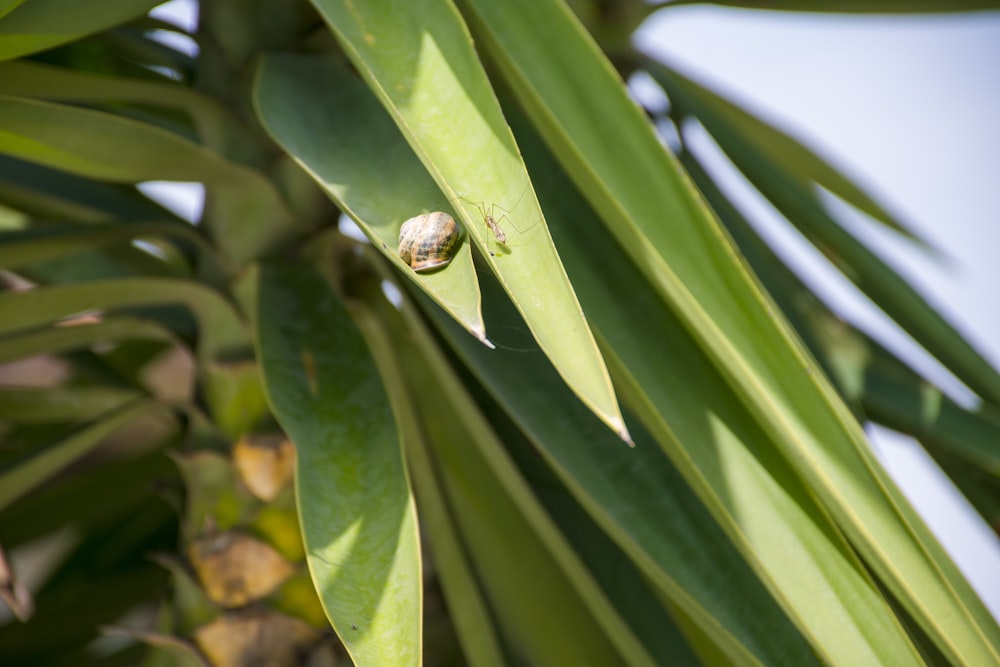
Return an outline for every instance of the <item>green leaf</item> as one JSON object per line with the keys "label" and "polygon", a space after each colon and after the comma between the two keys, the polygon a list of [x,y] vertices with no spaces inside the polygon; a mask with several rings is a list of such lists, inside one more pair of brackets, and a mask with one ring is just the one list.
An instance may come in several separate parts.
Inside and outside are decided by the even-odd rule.
{"label": "green leaf", "polygon": [[1000,375],[972,345],[900,275],[834,220],[805,181],[770,151],[761,151],[759,127],[745,120],[747,116],[731,104],[665,67],[651,64],[651,71],[683,109],[695,115],[744,174],[835,266],[879,307],[904,328],[906,332],[974,390],[995,403],[1000,403]]}
{"label": "green leaf", "polygon": [[[421,414],[414,402],[415,393],[408,384],[399,360],[407,360],[406,367],[417,365],[429,372],[427,365],[417,356],[421,353],[399,322],[400,315],[394,312],[390,314],[384,306],[380,310],[384,326],[369,325],[368,340],[379,347],[378,358],[382,364],[381,373],[388,378],[387,388],[401,434],[409,472],[420,512],[420,525],[433,557],[434,567],[448,608],[462,612],[449,615],[465,657],[471,667],[501,667],[506,664],[500,640],[496,633],[487,600],[478,580],[475,565],[462,540],[459,529],[447,500],[431,449],[430,434],[424,425],[425,419],[436,425],[437,419]],[[445,427],[455,420],[448,416],[439,423]],[[449,409],[444,404],[435,410]],[[381,327],[390,335],[382,334]]]}
{"label": "green leaf", "polygon": [[141,415],[153,409],[162,409],[162,405],[151,401],[140,399],[113,410],[69,436],[22,460],[9,464],[0,474],[0,510],[4,509],[14,501],[36,488],[67,466],[102,443],[104,439]]}
{"label": "green leaf", "polygon": [[175,219],[173,214],[144,196],[134,187],[99,182],[9,157],[0,155],[0,202],[38,219],[55,219],[82,222],[107,222],[115,219],[148,220]]}
{"label": "green leaf", "polygon": [[463,651],[471,667],[503,667],[505,663],[499,641],[495,634],[487,605],[476,581],[475,573],[458,534],[458,528],[449,512],[440,482],[435,476],[426,443],[422,437],[403,436],[408,454],[408,468],[413,479],[417,500],[421,514],[421,526],[425,533],[448,608],[461,611],[450,616]]}
{"label": "green leaf", "polygon": [[0,0],[0,19],[1,19],[15,9],[26,0]]}
{"label": "green leaf", "polygon": [[159,447],[136,455],[130,454],[102,461],[101,465],[83,467],[61,478],[58,483],[45,484],[5,509],[0,515],[0,531],[4,536],[4,547],[8,550],[71,526],[83,529],[105,525],[120,525],[134,512],[136,507],[177,484],[177,476],[173,465]]}
{"label": "green leaf", "polygon": [[[312,0],[430,174],[455,205],[469,235],[523,317],[541,347],[579,398],[624,440],[630,440],[605,367],[548,232],[515,143],[464,26],[453,6],[434,0],[419,0],[401,4],[383,0],[358,4],[337,0]],[[493,212],[507,240],[503,242],[486,226],[485,215]]]}
{"label": "green leaf", "polygon": [[190,115],[199,131],[209,145],[222,146],[228,126],[236,124],[236,120],[227,109],[213,99],[199,93],[187,86],[173,81],[158,82],[97,74],[26,61],[0,63],[0,92],[6,95],[56,101],[131,103],[181,109]]}
{"label": "green leaf", "polygon": [[157,0],[33,0],[19,5],[8,13],[0,12],[0,60],[8,60],[19,56],[44,50],[120,24],[143,15],[162,1]]}
{"label": "green leaf", "polygon": [[181,280],[149,278],[133,278],[89,281],[80,283],[39,288],[23,292],[0,294],[0,336],[43,325],[92,310],[119,309],[168,304],[182,304],[191,310],[199,324],[199,352],[208,357],[218,355],[238,355],[247,351],[249,339],[245,324],[234,308],[221,294],[196,282]]}
{"label": "green leaf", "polygon": [[[688,480],[744,556],[782,602],[789,616],[814,643],[814,650],[832,663],[896,662],[910,660],[914,656],[887,606],[819,507],[808,501],[809,494],[714,367],[642,278],[592,214],[564,184],[551,176],[537,179],[554,235],[592,316],[599,339],[603,342],[620,391]],[[556,174],[550,163],[534,159],[529,162],[538,174]],[[535,157],[534,144],[522,140],[528,158]],[[589,259],[599,252],[606,263],[596,268]],[[819,608],[813,602],[818,596],[827,601]],[[629,293],[627,301],[616,297],[620,293]],[[640,318],[644,327],[630,324]],[[669,348],[669,356],[657,351]],[[692,418],[703,411],[705,418]]]}
{"label": "green leaf", "polygon": [[11,423],[68,422],[85,421],[93,419],[102,413],[108,413],[139,397],[138,392],[128,389],[98,386],[78,387],[12,388],[0,388],[0,421]]}
{"label": "green leaf", "polygon": [[201,251],[211,254],[211,248],[194,227],[181,222],[132,222],[124,224],[80,227],[76,226],[55,227],[47,226],[0,233],[0,266],[9,269],[15,269],[85,251],[103,245],[149,236],[175,236],[195,243]]}
{"label": "green leaf", "polygon": [[1000,3],[995,0],[710,0],[706,3],[702,0],[675,0],[669,5],[700,4],[711,4],[752,9],[777,10],[800,12],[883,14],[897,13],[906,14],[929,13],[937,12],[948,13],[989,10],[1000,8]]}
{"label": "green leaf", "polygon": [[852,331],[854,343],[864,345],[867,351],[861,371],[863,378],[861,401],[870,419],[918,439],[931,451],[942,450],[975,466],[980,472],[1000,478],[1000,411],[991,406],[982,406],[974,412],[961,407],[906,366],[880,345],[856,331]]}
{"label": "green leaf", "polygon": [[361,82],[333,59],[303,56],[266,56],[258,68],[254,91],[255,107],[266,130],[292,156],[366,233],[372,245],[478,338],[489,345],[482,319],[478,282],[469,243],[463,242],[446,268],[432,273],[416,273],[400,260],[396,250],[401,222],[419,213],[452,208],[401,137],[385,111]]}
{"label": "green leaf", "polygon": [[[614,439],[569,395],[539,352],[526,352],[522,340],[508,336],[492,354],[472,344],[433,312],[431,318],[466,364],[523,431],[581,505],[631,559],[657,590],[680,606],[707,630],[733,664],[818,664],[808,646],[687,485],[640,425],[636,428],[638,443],[634,450],[611,446]],[[520,331],[519,320],[510,308],[502,313],[493,308],[490,313],[506,331]]]}
{"label": "green leaf", "polygon": [[[926,241],[917,236],[856,183],[796,139],[729,101],[705,88],[671,68],[665,66],[651,58],[644,58],[643,65],[652,77],[667,88],[676,107],[672,107],[672,113],[692,112],[701,121],[703,111],[712,113],[708,124],[724,123],[732,131],[738,132],[749,150],[781,171],[783,178],[796,183],[802,188],[822,187],[890,229],[917,243],[925,250],[932,249]],[[817,190],[810,191],[817,206],[821,205]],[[692,107],[686,106],[691,99]]]}
{"label": "green leaf", "polygon": [[264,264],[259,272],[257,341],[268,398],[276,417],[297,448],[296,490],[309,567],[326,613],[357,666],[420,665],[421,574],[416,516],[405,473],[399,441],[390,407],[370,354],[350,317],[318,274],[308,267]]}
{"label": "green leaf", "polygon": [[[482,23],[484,43],[581,193],[591,202],[630,259],[683,324],[767,437],[871,568],[949,659],[970,664],[995,662],[1000,654],[1000,629],[954,565],[875,460],[862,431],[748,273],[674,159],[663,149],[647,119],[628,97],[623,82],[563,6],[543,1],[513,0],[502,5],[482,0],[468,0]],[[907,654],[898,631],[880,638],[864,628],[864,608],[855,620],[860,633],[876,647]],[[645,320],[645,314],[628,322],[632,329]]]}
{"label": "green leaf", "polygon": [[35,330],[19,335],[10,335],[0,339],[0,363],[6,362],[39,354],[53,354],[91,346],[97,343],[107,343],[133,339],[154,340],[173,342],[176,336],[156,322],[130,317],[108,317],[98,322],[69,326],[53,327],[42,330]]}
{"label": "green leaf", "polygon": [[409,446],[418,447],[424,438],[444,491],[449,514],[454,517],[500,623],[510,639],[531,664],[655,664],[552,522],[455,376],[449,372],[447,362],[413,313],[408,313],[409,328],[404,327],[396,310],[389,307],[379,292],[366,300],[381,312],[381,326],[374,323],[363,327],[392,386],[401,390],[393,391],[397,412],[409,413],[403,437]]}
{"label": "green leaf", "polygon": [[104,112],[8,96],[0,96],[0,115],[5,119],[0,134],[0,152],[95,179],[131,183],[149,180],[202,181],[222,200],[210,205],[217,214],[208,216],[215,242],[240,262],[264,251],[287,232],[293,218],[270,180],[252,169],[224,159],[216,153],[158,127]]}

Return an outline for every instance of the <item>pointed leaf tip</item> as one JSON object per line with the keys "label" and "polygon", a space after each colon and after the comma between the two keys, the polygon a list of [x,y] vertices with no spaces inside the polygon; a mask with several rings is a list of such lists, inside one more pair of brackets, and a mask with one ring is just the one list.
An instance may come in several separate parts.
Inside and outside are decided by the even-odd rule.
{"label": "pointed leaf tip", "polygon": [[614,418],[608,424],[614,429],[617,436],[631,448],[635,448],[635,443],[623,421],[619,418]]}

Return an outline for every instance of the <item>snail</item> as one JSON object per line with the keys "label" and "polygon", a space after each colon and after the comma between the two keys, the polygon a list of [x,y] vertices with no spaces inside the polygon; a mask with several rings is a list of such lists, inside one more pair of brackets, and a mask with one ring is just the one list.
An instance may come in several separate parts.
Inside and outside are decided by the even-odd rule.
{"label": "snail", "polygon": [[400,228],[398,255],[415,271],[426,271],[445,266],[452,260],[460,235],[459,227],[450,215],[439,211],[416,216],[405,221]]}

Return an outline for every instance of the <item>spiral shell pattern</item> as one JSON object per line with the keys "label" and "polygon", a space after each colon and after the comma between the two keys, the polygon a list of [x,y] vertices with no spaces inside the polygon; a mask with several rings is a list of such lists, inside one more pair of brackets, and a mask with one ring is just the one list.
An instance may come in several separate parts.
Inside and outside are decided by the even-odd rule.
{"label": "spiral shell pattern", "polygon": [[460,236],[458,225],[450,215],[439,211],[416,216],[405,221],[400,228],[398,255],[415,271],[426,271],[445,266],[451,261]]}

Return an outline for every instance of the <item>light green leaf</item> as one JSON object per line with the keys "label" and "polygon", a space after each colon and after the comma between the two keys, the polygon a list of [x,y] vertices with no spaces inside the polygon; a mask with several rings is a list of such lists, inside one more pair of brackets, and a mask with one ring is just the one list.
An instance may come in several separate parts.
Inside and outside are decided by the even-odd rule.
{"label": "light green leaf", "polygon": [[[548,232],[515,143],[464,26],[452,4],[432,0],[416,0],[406,3],[378,2],[353,3],[342,0],[312,0],[430,174],[455,205],[469,235],[524,318],[537,341],[574,393],[624,440],[629,440],[607,372]],[[486,226],[486,214],[493,213],[506,242]]]}
{"label": "light green leaf", "polygon": [[[551,229],[563,252],[566,264],[592,317],[623,396],[691,484],[729,536],[806,635],[812,639],[815,651],[831,663],[906,662],[915,657],[887,605],[819,507],[808,501],[808,493],[713,366],[586,207],[556,175],[554,165],[544,160],[522,131],[522,145],[535,173],[540,194],[548,212]],[[590,259],[597,253],[605,260],[598,267]],[[822,607],[814,604],[818,596],[827,601]],[[689,615],[688,604],[674,600]],[[700,626],[703,621],[692,615],[692,622]]]}
{"label": "light green leaf", "polygon": [[[785,323],[750,276],[672,156],[663,149],[647,119],[628,97],[623,83],[563,5],[537,0],[512,0],[501,5],[483,0],[468,0],[484,29],[484,42],[561,163],[644,276],[689,331],[767,437],[829,513],[870,567],[949,659],[966,664],[1000,661],[1000,629],[957,569],[874,459],[860,427],[812,362],[804,354]],[[868,636],[880,648],[906,639]],[[856,619],[862,632],[863,614]]]}
{"label": "light green leaf", "polygon": [[19,56],[44,50],[120,24],[145,14],[156,5],[161,4],[161,0],[32,0],[19,5],[8,13],[0,12],[0,60],[8,60]]}
{"label": "light green leaf", "polygon": [[416,273],[401,261],[396,251],[401,222],[420,213],[453,209],[400,136],[387,114],[363,84],[333,59],[304,56],[265,56],[258,69],[254,90],[255,106],[266,130],[366,232],[372,245],[478,338],[489,345],[482,319],[478,278],[472,260],[470,244],[464,239],[447,268],[430,273]]}
{"label": "light green leaf", "polygon": [[457,527],[449,513],[439,480],[435,476],[424,438],[408,436],[409,427],[403,427],[405,447],[408,453],[408,468],[414,481],[414,488],[421,514],[421,526],[428,540],[443,594],[449,609],[461,609],[451,619],[468,664],[474,667],[503,667],[505,663],[499,641],[495,634],[487,605],[477,584],[476,577],[457,532]]}
{"label": "light green leaf", "polygon": [[310,571],[328,617],[358,667],[420,665],[421,625],[421,574],[416,519],[393,417],[372,358],[353,322],[317,272],[308,267],[268,264],[260,268],[258,291],[258,348],[266,389],[272,409],[297,450],[296,492]]}
{"label": "light green leaf", "polygon": [[[420,525],[433,557],[434,569],[449,609],[461,609],[450,617],[465,657],[471,667],[502,667],[506,664],[502,648],[486,598],[446,497],[431,449],[430,434],[424,423],[436,424],[438,418],[419,412],[412,386],[408,386],[406,370],[401,362],[407,367],[420,366],[426,374],[430,371],[410,335],[400,322],[400,314],[389,309],[379,294],[365,303],[382,316],[377,324],[374,317],[362,317],[368,342],[375,349],[382,376],[387,379],[386,387],[400,431],[409,472],[420,512]],[[440,426],[446,427],[456,420],[450,415],[440,422]],[[449,405],[434,405],[435,411],[450,410]],[[417,393],[422,393],[425,388],[422,384]],[[435,384],[435,397],[439,393]]]}
{"label": "light green leaf", "polygon": [[826,210],[806,181],[794,173],[771,151],[761,151],[759,127],[744,122],[745,114],[737,113],[731,104],[665,67],[652,64],[650,70],[684,109],[696,116],[745,175],[835,266],[879,307],[895,320],[919,343],[973,389],[992,401],[1000,404],[1000,375],[978,351],[906,280],[838,223]]}
{"label": "light green leaf", "polygon": [[647,57],[643,64],[654,79],[667,87],[674,106],[671,111],[678,114],[691,113],[700,120],[710,114],[704,122],[710,129],[722,123],[730,132],[737,132],[748,149],[759,158],[769,161],[781,174],[784,179],[796,183],[810,194],[818,207],[823,205],[814,186],[822,187],[889,228],[916,242],[925,250],[932,249],[926,241],[917,236],[856,183],[796,139],[676,71]]}

